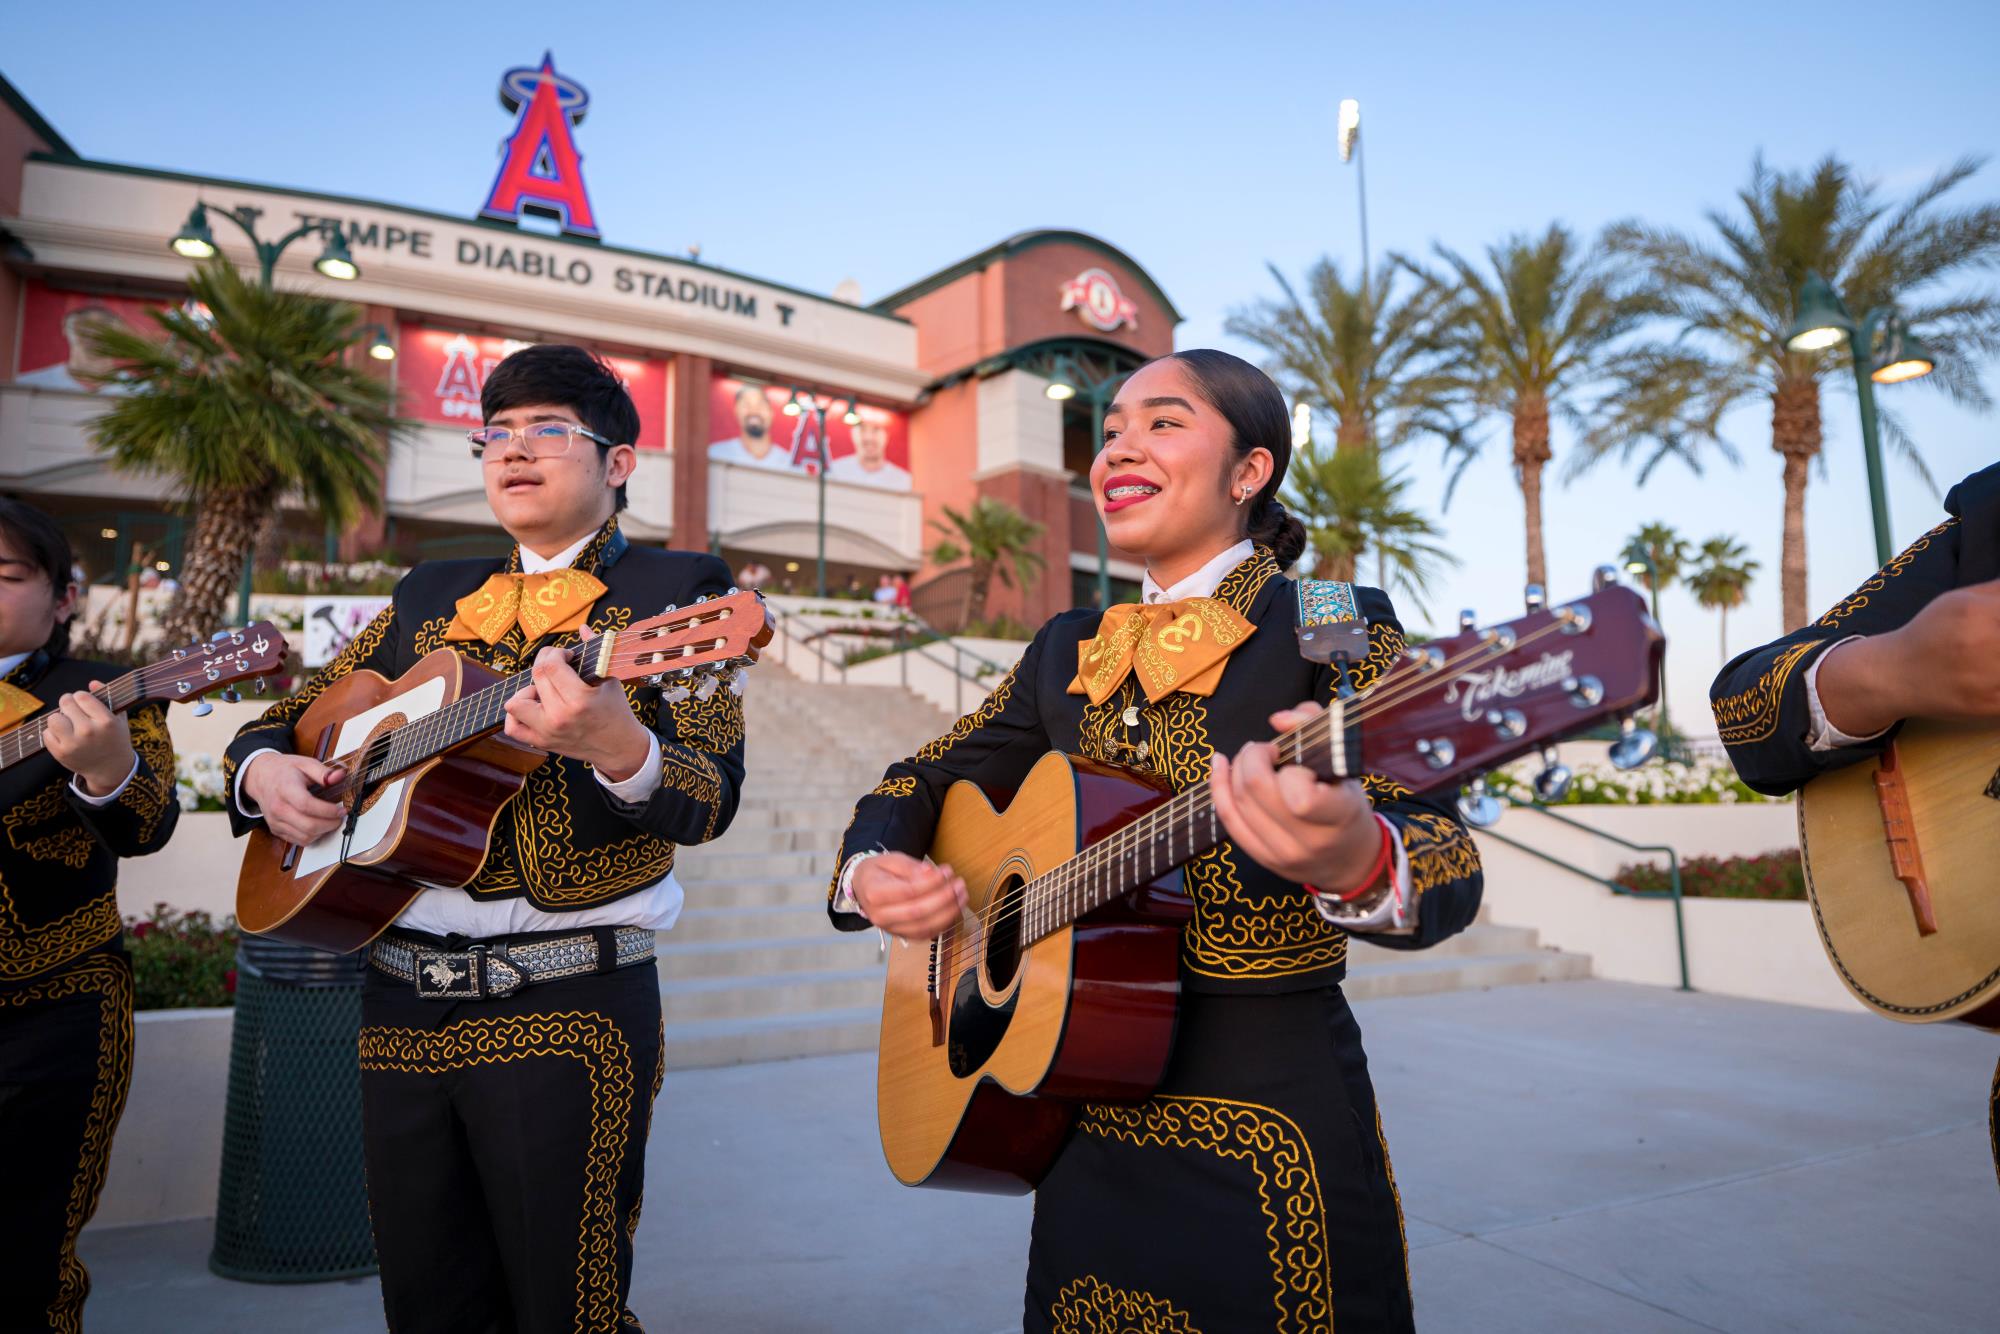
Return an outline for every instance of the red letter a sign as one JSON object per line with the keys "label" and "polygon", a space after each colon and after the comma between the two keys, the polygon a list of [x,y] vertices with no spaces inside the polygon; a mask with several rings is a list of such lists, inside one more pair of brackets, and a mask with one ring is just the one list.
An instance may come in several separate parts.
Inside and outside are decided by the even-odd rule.
{"label": "red letter a sign", "polygon": [[581,122],[589,103],[588,93],[577,83],[556,73],[551,56],[547,53],[539,67],[518,67],[504,74],[499,91],[503,108],[519,114],[514,130],[503,145],[502,164],[480,214],[484,217],[518,223],[524,211],[555,219],[565,233],[591,238],[600,237],[587,193],[571,128]]}

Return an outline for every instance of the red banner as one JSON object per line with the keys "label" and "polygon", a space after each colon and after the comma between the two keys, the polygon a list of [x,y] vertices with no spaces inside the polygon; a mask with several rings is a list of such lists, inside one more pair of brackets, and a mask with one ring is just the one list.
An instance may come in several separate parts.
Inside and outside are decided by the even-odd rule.
{"label": "red banner", "polygon": [[52,288],[33,280],[26,283],[15,382],[35,387],[85,392],[112,392],[86,378],[89,373],[112,369],[93,356],[86,346],[88,330],[95,324],[120,323],[155,338],[161,336],[158,324],[150,318],[150,312],[164,308],[166,303],[95,295]]}
{"label": "red banner", "polygon": [[[786,416],[783,411],[791,391],[747,382],[717,374],[711,384],[709,458],[714,462],[815,474],[818,466],[818,414],[802,405],[798,416]],[[839,401],[826,412],[828,480],[899,490],[911,489],[907,414],[865,404],[855,407],[856,423],[846,422],[847,402]]]}
{"label": "red banner", "polygon": [[[506,356],[531,344],[493,337],[406,324],[401,329],[397,367],[400,413],[422,421],[473,428],[483,423],[479,398],[487,375]],[[603,355],[633,397],[640,419],[639,437],[634,443],[641,450],[665,450],[666,362]]]}

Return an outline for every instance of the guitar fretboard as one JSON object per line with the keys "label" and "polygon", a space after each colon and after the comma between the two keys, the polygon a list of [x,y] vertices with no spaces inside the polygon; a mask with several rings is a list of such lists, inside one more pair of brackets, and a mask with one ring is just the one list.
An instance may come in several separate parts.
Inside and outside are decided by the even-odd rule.
{"label": "guitar fretboard", "polygon": [[[364,786],[384,782],[429,760],[504,727],[506,703],[532,684],[532,670],[516,673],[397,728],[372,742],[362,757],[336,757],[328,762],[348,767],[360,765],[359,778]],[[577,666],[602,643],[596,639],[564,649],[572,666]],[[585,681],[594,681],[593,674],[583,671]]]}
{"label": "guitar fretboard", "polygon": [[[1022,887],[1022,945],[1027,946],[1066,926],[1087,913],[1153,881],[1219,845],[1226,837],[1205,781],[1182,792]],[[1346,722],[1344,702],[1336,700],[1331,708],[1275,738],[1280,760],[1335,777],[1360,774],[1358,740]]]}
{"label": "guitar fretboard", "polygon": [[[56,711],[52,708],[6,733],[0,733],[0,770],[44,751],[46,726]],[[139,683],[141,672],[135,671],[126,674],[97,690],[89,692],[114,712],[120,712],[132,706],[140,698]]]}

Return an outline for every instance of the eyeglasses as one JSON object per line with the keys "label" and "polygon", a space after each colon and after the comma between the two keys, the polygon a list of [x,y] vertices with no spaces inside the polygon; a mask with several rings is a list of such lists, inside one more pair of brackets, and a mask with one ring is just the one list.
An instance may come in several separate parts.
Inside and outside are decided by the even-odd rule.
{"label": "eyeglasses", "polygon": [[466,432],[474,458],[483,458],[489,449],[505,450],[508,445],[517,441],[532,458],[540,460],[560,457],[568,453],[578,436],[606,448],[615,447],[615,442],[580,424],[560,422],[542,422],[517,430],[505,427],[486,427]]}

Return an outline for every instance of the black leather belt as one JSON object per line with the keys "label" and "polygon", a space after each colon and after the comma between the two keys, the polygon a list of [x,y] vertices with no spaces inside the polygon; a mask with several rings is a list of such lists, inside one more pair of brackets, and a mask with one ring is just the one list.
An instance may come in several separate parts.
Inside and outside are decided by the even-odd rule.
{"label": "black leather belt", "polygon": [[569,977],[600,973],[653,960],[655,953],[655,932],[649,928],[619,926],[525,940],[509,937],[471,942],[463,949],[440,948],[407,936],[388,933],[374,941],[369,954],[371,964],[385,974],[413,983],[418,997],[442,1000],[504,998],[528,986]]}

